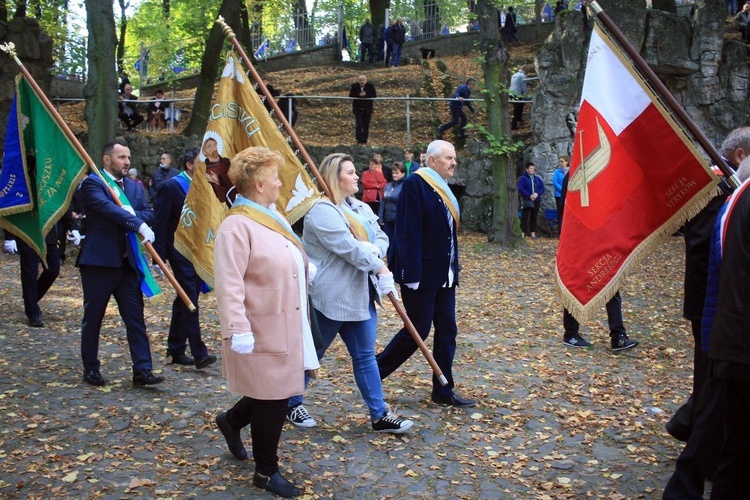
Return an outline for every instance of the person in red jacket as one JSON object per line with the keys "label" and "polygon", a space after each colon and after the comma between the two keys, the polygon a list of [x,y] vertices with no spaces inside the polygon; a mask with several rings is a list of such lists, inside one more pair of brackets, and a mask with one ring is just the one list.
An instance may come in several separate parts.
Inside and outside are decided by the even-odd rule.
{"label": "person in red jacket", "polygon": [[383,170],[383,166],[375,159],[371,159],[369,163],[369,169],[363,172],[361,180],[363,191],[362,201],[369,205],[374,213],[378,213],[380,203],[383,197],[383,192],[384,188],[387,183]]}

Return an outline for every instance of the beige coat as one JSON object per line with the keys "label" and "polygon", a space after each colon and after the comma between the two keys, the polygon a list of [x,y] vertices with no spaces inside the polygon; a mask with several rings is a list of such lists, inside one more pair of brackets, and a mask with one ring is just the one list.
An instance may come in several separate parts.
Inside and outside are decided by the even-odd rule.
{"label": "beige coat", "polygon": [[[293,244],[283,236],[242,215],[230,215],[221,224],[215,240],[215,281],[223,348],[223,371],[231,392],[261,400],[277,400],[304,393],[304,378],[301,305],[299,280],[306,280],[304,274],[300,276],[291,248]],[[254,352],[247,354],[239,354],[231,350],[231,338],[234,333],[243,333],[253,331],[255,338]]]}

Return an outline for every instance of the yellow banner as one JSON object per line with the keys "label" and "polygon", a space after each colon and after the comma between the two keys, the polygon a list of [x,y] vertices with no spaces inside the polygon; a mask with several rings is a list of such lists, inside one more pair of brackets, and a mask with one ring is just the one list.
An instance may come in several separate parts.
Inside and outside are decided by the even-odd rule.
{"label": "yellow banner", "polygon": [[218,174],[212,178],[226,187],[227,179],[224,169],[235,154],[251,146],[262,146],[280,152],[285,162],[279,172],[282,183],[276,209],[292,224],[304,215],[320,196],[310,177],[263,105],[250,80],[241,66],[241,61],[233,51],[229,51],[203,139],[194,177],[183,208],[182,219],[175,235],[175,247],[194,264],[198,273],[213,288],[213,247],[215,235],[222,220],[226,217],[227,207],[217,199],[206,175],[206,159]]}

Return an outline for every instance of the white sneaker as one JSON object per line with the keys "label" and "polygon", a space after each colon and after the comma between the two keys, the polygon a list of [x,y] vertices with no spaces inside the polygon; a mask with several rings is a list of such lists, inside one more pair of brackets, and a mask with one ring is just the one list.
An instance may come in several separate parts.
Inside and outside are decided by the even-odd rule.
{"label": "white sneaker", "polygon": [[298,427],[308,428],[316,426],[316,422],[311,416],[302,404],[289,408],[287,413],[286,418],[289,421],[294,425]]}

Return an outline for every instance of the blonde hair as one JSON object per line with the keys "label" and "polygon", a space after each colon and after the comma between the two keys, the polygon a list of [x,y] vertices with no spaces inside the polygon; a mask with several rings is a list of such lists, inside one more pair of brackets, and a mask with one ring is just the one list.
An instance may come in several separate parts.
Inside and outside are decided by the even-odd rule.
{"label": "blonde hair", "polygon": [[273,167],[280,168],[283,164],[283,156],[278,152],[265,147],[249,147],[235,155],[231,162],[228,174],[238,193],[246,197],[248,197],[255,182],[262,178],[268,170]]}
{"label": "blonde hair", "polygon": [[344,201],[339,188],[339,184],[342,168],[342,164],[347,161],[354,163],[353,158],[347,154],[339,153],[333,153],[324,158],[319,167],[319,172],[328,186],[331,193],[331,200],[335,205],[339,205]]}

